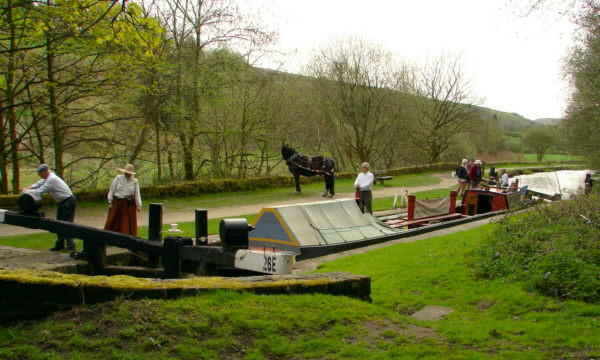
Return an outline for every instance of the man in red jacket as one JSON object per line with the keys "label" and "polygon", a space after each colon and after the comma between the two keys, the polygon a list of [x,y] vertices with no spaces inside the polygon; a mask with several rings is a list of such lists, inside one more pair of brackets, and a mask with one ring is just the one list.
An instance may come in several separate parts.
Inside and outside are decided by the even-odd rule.
{"label": "man in red jacket", "polygon": [[482,163],[480,160],[475,160],[473,167],[472,165],[469,171],[469,176],[471,184],[471,188],[473,189],[477,188],[483,176],[481,167]]}

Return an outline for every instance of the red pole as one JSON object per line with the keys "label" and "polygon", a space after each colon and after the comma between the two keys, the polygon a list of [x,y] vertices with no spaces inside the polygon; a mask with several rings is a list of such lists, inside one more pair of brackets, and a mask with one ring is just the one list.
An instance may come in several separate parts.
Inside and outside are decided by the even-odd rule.
{"label": "red pole", "polygon": [[452,214],[454,213],[456,209],[456,205],[457,191],[451,191],[450,194],[450,204],[449,213]]}
{"label": "red pole", "polygon": [[414,216],[416,200],[416,196],[414,195],[408,195],[408,203],[407,207],[408,215],[408,220],[410,221],[414,220]]}

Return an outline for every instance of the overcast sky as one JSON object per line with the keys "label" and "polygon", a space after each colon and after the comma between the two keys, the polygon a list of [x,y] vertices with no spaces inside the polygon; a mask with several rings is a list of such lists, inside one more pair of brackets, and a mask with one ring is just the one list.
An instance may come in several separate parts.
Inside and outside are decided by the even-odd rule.
{"label": "overcast sky", "polygon": [[297,52],[284,63],[283,70],[299,72],[313,50],[335,36],[348,34],[359,35],[382,46],[402,58],[417,62],[438,56],[443,53],[461,54],[466,74],[474,80],[476,95],[484,99],[483,106],[506,112],[515,112],[530,119],[562,117],[568,93],[567,84],[563,79],[561,71],[564,57],[572,43],[572,27],[566,19],[559,21],[544,20],[538,17],[521,18],[508,9],[506,0],[300,0],[250,0],[258,4],[268,3],[269,11],[261,11],[261,18],[279,29],[279,41],[276,47],[285,52]]}

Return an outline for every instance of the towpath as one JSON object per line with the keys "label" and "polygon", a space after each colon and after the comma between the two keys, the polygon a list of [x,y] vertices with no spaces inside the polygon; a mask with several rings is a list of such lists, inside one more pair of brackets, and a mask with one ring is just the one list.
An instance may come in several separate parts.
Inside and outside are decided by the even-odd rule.
{"label": "towpath", "polygon": [[[259,212],[264,207],[323,201],[325,199],[319,195],[305,196],[290,200],[282,201],[274,203],[264,203],[250,204],[238,206],[216,207],[207,207],[209,220],[213,218],[233,217],[248,214],[254,214]],[[163,213],[163,224],[189,222],[194,220],[194,210],[198,207],[191,203],[188,207],[180,208],[174,211],[170,211],[166,207]],[[78,208],[75,220],[75,223],[99,228],[103,228],[106,218],[106,214],[98,215],[84,208]],[[406,187],[412,193],[428,190],[443,188],[448,188],[456,184],[456,179],[452,177],[450,172],[446,172],[433,175],[441,179],[439,183],[426,186]],[[5,236],[29,234],[44,232],[44,230],[30,229],[0,223],[0,236]],[[399,188],[393,187],[386,187],[382,188],[377,186],[373,193],[374,198],[378,198],[394,196]],[[148,225],[148,215],[147,209],[142,211],[138,214],[138,226],[144,226]],[[342,193],[336,193],[334,199],[354,198],[354,192],[344,192]],[[54,209],[46,209],[48,216],[54,216]]]}
{"label": "towpath", "polygon": [[[0,269],[11,269],[24,268],[44,270],[54,270],[62,268],[71,268],[77,266],[77,260],[70,258],[67,253],[25,249],[4,246],[0,246]],[[351,255],[365,252],[403,242],[408,242],[421,240],[431,237],[439,236],[480,226],[490,222],[490,218],[460,225],[450,228],[437,230],[433,232],[373,245],[368,247],[360,248],[295,263],[294,268],[294,273],[299,274],[316,269],[321,263]],[[304,197],[284,202],[238,206],[208,208],[208,214],[210,218],[231,217],[259,212],[263,207],[276,205],[323,201],[322,197],[317,195],[309,197]],[[175,212],[164,212],[164,223],[194,221],[194,206],[185,209],[180,209]],[[441,188],[449,188],[456,184],[456,179],[451,177],[449,173],[434,175],[440,178],[440,182],[433,185],[412,187],[408,188],[410,193]],[[76,222],[90,226],[104,227],[104,216],[92,216],[79,213]],[[5,236],[12,234],[24,234],[38,232],[40,230],[35,230],[0,224],[0,235]],[[378,188],[374,192],[374,197],[387,197],[396,195],[397,188]],[[354,192],[336,194],[335,198],[354,198]],[[143,213],[140,217],[140,225],[147,225],[147,213]],[[106,251],[123,251],[117,248],[110,248]]]}

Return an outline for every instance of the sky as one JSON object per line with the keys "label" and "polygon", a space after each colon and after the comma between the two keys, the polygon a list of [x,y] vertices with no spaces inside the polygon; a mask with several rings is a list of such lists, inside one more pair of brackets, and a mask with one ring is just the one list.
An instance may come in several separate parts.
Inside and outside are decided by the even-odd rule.
{"label": "sky", "polygon": [[[509,0],[301,0],[250,0],[258,6],[268,5],[268,11],[260,11],[262,20],[277,30],[280,36],[274,48],[293,55],[286,58],[281,70],[299,73],[315,50],[337,36],[356,35],[378,44],[403,59],[417,64],[444,54],[460,55],[465,73],[473,82],[475,95],[483,100],[479,105],[501,111],[519,114],[529,119],[562,117],[569,94],[568,85],[562,74],[564,59],[572,45],[573,25],[566,19],[548,19],[541,16],[519,17],[511,8]],[[264,58],[261,65],[268,67],[278,67]]]}

